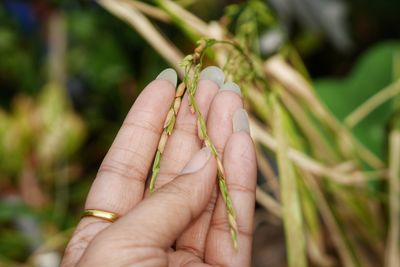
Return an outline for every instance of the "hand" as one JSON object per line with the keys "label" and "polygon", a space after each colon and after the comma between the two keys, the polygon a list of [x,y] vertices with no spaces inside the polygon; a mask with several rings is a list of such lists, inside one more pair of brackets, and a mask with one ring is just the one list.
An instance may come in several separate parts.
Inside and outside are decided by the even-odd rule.
{"label": "hand", "polygon": [[200,149],[203,145],[197,134],[196,116],[189,111],[187,95],[184,96],[173,133],[169,138],[163,154],[155,192],[150,195],[146,186],[146,181],[163,127],[164,120],[174,97],[177,77],[175,71],[168,69],[163,72],[143,90],[131,109],[99,169],[86,201],[85,208],[109,211],[122,216],[113,223],[94,217],[83,217],[68,245],[63,259],[62,266],[243,266],[250,266],[256,178],[256,161],[253,143],[249,134],[247,117],[244,111],[239,87],[233,83],[222,84],[224,80],[223,72],[215,67],[209,67],[201,72],[196,99],[202,113],[207,120],[208,132],[222,159],[226,174],[227,183],[237,215],[238,231],[238,252],[233,251],[224,204],[216,183],[216,161],[207,148]]}

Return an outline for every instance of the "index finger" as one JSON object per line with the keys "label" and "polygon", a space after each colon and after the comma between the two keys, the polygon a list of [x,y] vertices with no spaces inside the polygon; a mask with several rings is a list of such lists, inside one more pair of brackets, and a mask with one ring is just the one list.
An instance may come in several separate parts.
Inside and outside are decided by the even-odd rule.
{"label": "index finger", "polygon": [[[140,94],[127,116],[113,143],[101,165],[90,191],[85,204],[85,209],[97,209],[115,213],[119,216],[123,215],[138,203],[143,197],[145,183],[163,128],[164,121],[174,97],[177,75],[173,69],[167,69],[160,74],[155,81],[151,82]],[[74,266],[94,236],[108,226],[109,222],[92,217],[83,217],[67,247],[63,261],[62,266]]]}

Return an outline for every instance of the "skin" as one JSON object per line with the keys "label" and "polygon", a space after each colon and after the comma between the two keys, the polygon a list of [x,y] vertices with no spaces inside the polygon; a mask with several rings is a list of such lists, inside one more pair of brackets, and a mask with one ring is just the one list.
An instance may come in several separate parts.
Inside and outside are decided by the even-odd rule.
{"label": "skin", "polygon": [[222,158],[226,174],[227,183],[237,214],[239,251],[235,252],[232,247],[224,204],[218,193],[216,182],[216,161],[211,155],[198,171],[181,174],[188,161],[196,161],[196,157],[192,158],[203,146],[197,135],[196,117],[189,111],[186,95],[178,114],[175,128],[166,145],[157,182],[157,191],[150,195],[146,186],[146,181],[159,140],[166,115],[174,97],[175,88],[167,80],[154,80],[142,92],[132,107],[100,167],[86,200],[85,208],[111,211],[120,215],[120,219],[113,223],[94,217],[85,217],[81,219],[66,249],[61,267],[81,266],[250,266],[256,179],[256,161],[253,142],[247,132],[232,132],[232,114],[243,105],[241,97],[232,91],[218,91],[218,86],[212,81],[202,79],[199,83],[196,98],[201,110],[207,121],[208,131]]}

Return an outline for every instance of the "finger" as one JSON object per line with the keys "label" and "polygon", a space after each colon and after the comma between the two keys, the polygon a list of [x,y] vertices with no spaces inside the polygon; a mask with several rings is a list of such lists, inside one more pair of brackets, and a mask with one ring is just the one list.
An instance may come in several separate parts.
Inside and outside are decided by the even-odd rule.
{"label": "finger", "polygon": [[[157,179],[156,188],[159,188],[170,181],[179,174],[193,154],[201,148],[202,141],[198,138],[197,116],[191,112],[188,103],[188,96],[186,92],[180,109],[178,113],[174,130],[169,138],[161,160],[160,169]],[[195,98],[202,114],[206,119],[207,117],[209,108],[213,98],[222,84],[224,79],[224,75],[221,69],[213,66],[204,69],[200,74],[200,78]]]}
{"label": "finger", "polygon": [[89,246],[80,262],[82,266],[120,266],[126,266],[134,264],[138,266],[147,266],[148,261],[152,262],[154,266],[167,266],[167,250],[190,222],[200,214],[208,202],[216,176],[216,162],[211,153],[209,148],[204,148],[194,155],[192,159],[183,170],[183,174],[161,188],[152,195],[144,200],[125,216],[97,236]]}
{"label": "finger", "polygon": [[225,207],[224,203],[221,196],[219,196],[217,202],[207,238],[205,257],[205,261],[211,265],[228,266],[250,266],[251,262],[251,253],[253,220],[255,201],[256,173],[256,160],[254,146],[249,133],[247,114],[242,108],[235,112],[233,120],[234,128],[234,132],[229,139],[226,145],[223,160],[228,188],[230,194],[237,214],[238,236],[237,235],[238,247],[238,252],[234,251],[232,245]]}
{"label": "finger", "polygon": [[[223,150],[228,139],[232,133],[232,116],[235,111],[243,107],[243,103],[241,97],[240,88],[234,83],[228,82],[223,85],[218,93],[213,100],[211,105],[207,122],[207,127],[209,135],[221,158],[223,157]],[[208,231],[218,193],[217,187],[215,185],[211,199],[206,209],[200,216],[182,235],[177,241],[176,248],[178,250],[184,250],[192,253],[203,260],[204,256],[204,250]]]}
{"label": "finger", "polygon": [[[148,85],[139,96],[132,107],[99,169],[86,201],[85,208],[90,209],[97,209],[114,212],[119,215],[124,214],[142,199],[146,177],[159,140],[165,118],[174,96],[174,89],[176,85],[177,76],[175,70],[168,69],[159,74],[158,78]],[[97,233],[109,225],[109,222],[92,217],[85,217],[80,222],[66,250],[62,266],[74,266],[89,242]]]}
{"label": "finger", "polygon": [[211,266],[203,262],[203,260],[192,253],[187,251],[182,250],[178,250],[172,252],[168,254],[169,266],[184,267],[209,267]]}

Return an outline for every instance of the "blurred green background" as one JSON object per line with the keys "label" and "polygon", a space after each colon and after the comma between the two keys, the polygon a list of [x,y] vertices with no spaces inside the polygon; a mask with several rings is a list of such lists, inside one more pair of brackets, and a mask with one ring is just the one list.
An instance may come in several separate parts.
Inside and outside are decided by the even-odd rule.
{"label": "blurred green background", "polygon": [[[3,0],[0,4],[0,266],[57,266],[66,242],[78,220],[87,192],[99,166],[125,116],[141,89],[168,65],[140,36],[126,24],[105,11],[93,1],[44,1]],[[400,57],[400,0],[376,0],[330,1],[318,0],[288,1],[270,0],[269,4],[274,12],[284,33],[299,51],[323,100],[338,118],[342,119],[368,98],[400,76],[400,66],[394,67],[393,55]],[[368,116],[354,131],[361,141],[382,157],[385,153],[385,130],[394,103],[387,103]],[[284,266],[283,237],[270,232],[264,234],[264,239],[256,241],[255,256],[270,266]],[[241,1],[179,1],[205,21],[218,20],[227,5]],[[194,45],[172,27],[164,24],[156,24],[183,51],[190,52]],[[272,43],[280,39],[269,32],[261,33],[260,47],[266,56],[274,51]]]}

